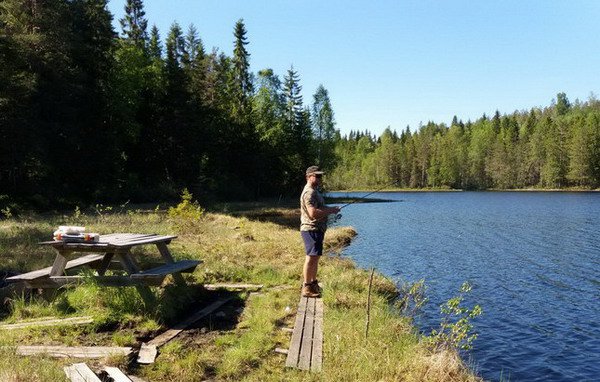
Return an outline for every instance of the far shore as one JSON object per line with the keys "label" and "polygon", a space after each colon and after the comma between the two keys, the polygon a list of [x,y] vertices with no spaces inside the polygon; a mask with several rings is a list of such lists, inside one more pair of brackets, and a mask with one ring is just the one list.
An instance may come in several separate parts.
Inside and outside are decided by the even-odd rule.
{"label": "far shore", "polygon": [[[456,189],[434,188],[415,189],[407,188],[398,188],[394,189],[377,190],[378,193],[391,193],[402,192],[409,193],[432,192],[564,192],[575,193],[573,192],[581,193],[600,192],[600,189],[587,189],[575,188],[553,189],[539,189],[535,188],[517,189],[496,189],[474,190]],[[364,192],[366,193],[375,191],[372,189],[350,189],[348,190],[335,190],[327,191],[327,193],[347,193]]]}

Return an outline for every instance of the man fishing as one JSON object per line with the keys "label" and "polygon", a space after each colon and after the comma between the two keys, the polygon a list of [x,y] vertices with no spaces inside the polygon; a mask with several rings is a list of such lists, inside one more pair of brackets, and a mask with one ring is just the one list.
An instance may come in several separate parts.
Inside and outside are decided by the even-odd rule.
{"label": "man fishing", "polygon": [[323,244],[326,228],[327,230],[327,217],[331,214],[337,214],[341,209],[337,207],[329,207],[325,206],[324,199],[319,190],[324,172],[317,166],[310,166],[306,171],[306,184],[303,190],[300,198],[301,214],[301,225],[300,229],[305,248],[306,254],[303,270],[303,277],[304,281],[302,291],[303,297],[320,297],[320,291],[317,278],[318,263],[319,259],[323,252]]}

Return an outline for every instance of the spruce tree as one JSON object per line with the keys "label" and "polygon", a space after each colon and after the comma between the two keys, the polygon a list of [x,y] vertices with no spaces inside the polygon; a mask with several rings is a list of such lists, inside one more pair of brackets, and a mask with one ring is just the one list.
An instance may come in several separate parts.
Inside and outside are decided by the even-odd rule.
{"label": "spruce tree", "polygon": [[148,47],[148,51],[151,58],[158,60],[162,58],[162,45],[160,39],[159,31],[156,25],[153,25],[151,30],[149,42]]}
{"label": "spruce tree", "polygon": [[233,87],[232,91],[234,99],[234,103],[233,116],[239,121],[245,121],[249,115],[250,110],[250,98],[253,92],[252,78],[249,69],[249,59],[250,55],[246,49],[246,45],[248,45],[248,41],[246,37],[246,31],[243,19],[239,19],[235,25],[234,36],[235,37],[232,64],[233,62]]}
{"label": "spruce tree", "polygon": [[297,131],[302,119],[303,103],[301,92],[302,88],[299,83],[299,76],[292,66],[291,67],[284,78],[284,94],[286,107],[285,108],[286,112],[285,113],[286,123],[288,128],[288,132],[293,135],[295,131]]}
{"label": "spruce tree", "polygon": [[335,125],[334,114],[328,92],[321,83],[313,97],[312,114],[312,118],[314,125],[314,132],[317,145],[317,152],[318,162],[321,166],[329,168],[334,163]]}
{"label": "spruce tree", "polygon": [[125,7],[125,16],[120,21],[123,36],[135,45],[142,47],[146,46],[148,41],[147,26],[147,21],[145,17],[144,5],[142,0],[127,0]]}

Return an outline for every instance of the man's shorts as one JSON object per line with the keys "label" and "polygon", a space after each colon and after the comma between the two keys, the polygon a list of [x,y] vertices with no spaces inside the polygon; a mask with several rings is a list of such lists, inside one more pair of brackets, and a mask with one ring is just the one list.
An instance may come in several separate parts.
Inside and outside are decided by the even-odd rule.
{"label": "man's shorts", "polygon": [[308,256],[321,256],[323,252],[323,244],[325,233],[321,231],[301,231],[301,235],[304,242],[306,254]]}

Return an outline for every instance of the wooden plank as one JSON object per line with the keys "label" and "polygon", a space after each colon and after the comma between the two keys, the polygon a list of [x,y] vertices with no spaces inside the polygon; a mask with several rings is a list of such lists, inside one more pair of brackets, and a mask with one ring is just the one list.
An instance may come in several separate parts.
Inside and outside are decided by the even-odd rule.
{"label": "wooden plank", "polygon": [[69,251],[74,251],[97,252],[105,252],[109,245],[108,243],[99,242],[95,243],[66,243],[59,241],[52,241],[48,242],[41,242],[37,244],[44,245],[49,245],[53,247],[58,250]]}
{"label": "wooden plank", "polygon": [[139,271],[139,267],[129,252],[121,252],[117,254],[119,260],[123,266],[124,269],[130,274],[138,273]]}
{"label": "wooden plank", "polygon": [[299,358],[298,361],[298,368],[302,370],[310,370],[310,365],[312,354],[312,348],[313,334],[314,322],[315,306],[316,298],[310,298],[307,302],[306,315],[305,313],[306,318],[305,319]]}
{"label": "wooden plank", "polygon": [[136,376],[131,375],[127,376],[130,378],[132,382],[146,382],[146,381]]}
{"label": "wooden plank", "polygon": [[[156,245],[161,255],[167,264],[168,263],[174,263],[174,260],[165,242],[157,242]],[[183,278],[180,273],[173,273],[173,275],[172,275],[174,279],[176,284],[180,286],[185,286],[186,284],[184,279]]]}
{"label": "wooden plank", "polygon": [[113,381],[114,382],[132,382],[132,380],[124,373],[119,369],[115,367],[110,367],[106,366],[108,367],[104,367],[104,370],[107,374]]}
{"label": "wooden plank", "polygon": [[304,326],[306,307],[308,298],[304,297],[301,297],[298,307],[297,312],[294,328],[290,344],[288,356],[286,360],[286,367],[297,367],[301,348],[301,343]]}
{"label": "wooden plank", "polygon": [[67,262],[66,258],[63,254],[59,252],[57,254],[52,267],[49,274],[51,276],[56,276],[61,275],[64,273]]}
{"label": "wooden plank", "polygon": [[152,355],[154,352],[154,358],[157,356],[152,347],[157,348],[163,345],[177,336],[177,335],[197,321],[211,313],[226,303],[233,299],[233,297],[229,297],[224,299],[216,301],[175,325],[171,328],[153,339],[147,343],[143,343],[139,353],[143,355],[142,359],[138,358],[137,363],[153,363]]}
{"label": "wooden plank", "polygon": [[167,264],[168,263],[172,263],[175,261],[174,260],[166,244],[164,243],[156,243],[156,245],[161,255]]}
{"label": "wooden plank", "polygon": [[110,265],[113,257],[114,257],[114,253],[106,253],[103,257],[100,263],[97,268],[98,275],[103,276],[106,272]]}
{"label": "wooden plank", "polygon": [[15,324],[8,324],[0,325],[0,330],[12,330],[24,328],[35,327],[59,326],[66,325],[77,325],[93,323],[93,318],[90,316],[83,317],[75,317],[34,321]]}
{"label": "wooden plank", "polygon": [[138,278],[148,278],[164,276],[174,273],[181,272],[182,270],[186,270],[195,268],[202,261],[194,260],[184,260],[172,263],[163,265],[152,269],[137,273],[131,275],[131,278],[137,279]]}
{"label": "wooden plank", "polygon": [[111,233],[113,234],[100,235],[100,242],[103,242],[111,244],[117,242],[123,241],[140,238],[153,237],[158,236],[155,234],[145,234],[125,233]]}
{"label": "wooden plank", "polygon": [[231,290],[258,290],[263,288],[263,284],[247,284],[239,283],[241,284],[231,283],[216,283],[214,284],[204,284],[203,287],[208,290],[228,289]]}
{"label": "wooden plank", "polygon": [[120,235],[115,235],[109,238],[105,238],[104,240],[111,245],[127,245],[128,242],[133,241],[159,237],[155,234],[118,234]]}
{"label": "wooden plank", "polygon": [[311,371],[316,372],[320,372],[322,369],[322,359],[323,337],[323,318],[324,314],[323,301],[321,298],[316,299],[314,328],[313,340],[311,362]]}
{"label": "wooden plank", "polygon": [[[13,276],[6,279],[6,281],[11,282],[15,282],[32,280],[43,277],[49,276],[52,269],[52,267],[48,267],[42,269],[33,271],[19,275]],[[104,256],[97,254],[89,254],[81,257],[67,262],[65,266],[65,271],[80,266],[92,264],[101,261]]]}
{"label": "wooden plank", "polygon": [[71,285],[78,285],[90,281],[98,284],[98,285],[114,287],[137,286],[142,286],[146,285],[151,286],[160,286],[166,276],[154,275],[144,278],[133,278],[132,274],[131,276],[51,276],[46,280],[42,280],[38,282],[32,280],[31,284],[39,287],[50,288],[56,288]]}
{"label": "wooden plank", "polygon": [[151,345],[144,343],[143,343],[138,354],[137,361],[138,363],[143,364],[150,364],[154,362],[158,354],[158,349],[156,345]]}
{"label": "wooden plank", "polygon": [[[125,250],[117,253],[119,260],[130,276],[135,273],[139,273],[139,268],[129,250]],[[135,287],[141,296],[146,306],[152,306],[156,301],[155,295],[152,292],[148,286],[140,285]]]}
{"label": "wooden plank", "polygon": [[74,358],[101,358],[113,355],[129,355],[132,351],[132,347],[76,347],[54,346],[18,346],[16,350],[16,354],[26,356],[31,355],[46,354],[52,357],[63,358],[73,357]]}
{"label": "wooden plank", "polygon": [[116,247],[129,247],[139,245],[143,245],[159,243],[164,243],[169,242],[178,236],[158,236],[156,237],[151,237],[145,238],[133,239],[118,241],[111,241],[109,245]]}
{"label": "wooden plank", "polygon": [[150,341],[149,344],[161,346],[172,339],[176,336],[182,331],[193,324],[197,321],[208,315],[219,308],[226,303],[233,299],[233,297],[228,297],[214,302],[210,305],[204,308],[182,321],[173,326],[173,327]]}
{"label": "wooden plank", "polygon": [[102,382],[91,369],[84,363],[78,363],[70,366],[65,366],[63,370],[64,370],[68,378],[73,382]]}

